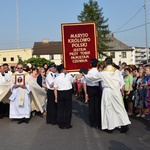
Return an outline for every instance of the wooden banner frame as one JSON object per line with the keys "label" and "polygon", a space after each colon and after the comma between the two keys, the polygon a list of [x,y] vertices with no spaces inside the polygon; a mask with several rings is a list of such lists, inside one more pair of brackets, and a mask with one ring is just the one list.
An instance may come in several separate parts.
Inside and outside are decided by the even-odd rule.
{"label": "wooden banner frame", "polygon": [[23,74],[18,74],[16,75],[15,76],[15,84],[18,85],[25,85],[25,75]]}
{"label": "wooden banner frame", "polygon": [[63,63],[67,71],[72,72],[76,72],[80,70],[80,68],[87,68],[87,69],[91,68],[90,63],[90,59],[93,58],[97,58],[98,54],[97,53],[97,38],[96,23],[94,22],[90,22],[88,23],[71,23],[63,24],[61,25],[62,37]]}

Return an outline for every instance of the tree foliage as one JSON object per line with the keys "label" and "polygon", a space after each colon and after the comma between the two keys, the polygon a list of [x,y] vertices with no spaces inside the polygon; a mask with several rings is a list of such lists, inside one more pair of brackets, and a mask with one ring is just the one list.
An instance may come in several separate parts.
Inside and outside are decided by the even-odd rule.
{"label": "tree foliage", "polygon": [[103,50],[104,51],[109,48],[108,43],[110,40],[109,41],[108,36],[110,33],[107,22],[108,22],[108,19],[104,19],[103,12],[102,13],[103,8],[99,8],[98,2],[93,0],[89,0],[89,2],[87,3],[82,4],[84,5],[84,9],[85,10],[81,11],[80,15],[78,15],[78,20],[82,22],[96,22],[97,30],[97,34],[98,38],[97,36],[98,44],[98,50],[99,54],[103,54]]}
{"label": "tree foliage", "polygon": [[31,66],[38,67],[38,66],[41,67],[43,66],[43,64],[47,63],[48,65],[52,63],[51,61],[44,58],[30,58],[30,59],[23,61],[23,65],[26,66],[28,62],[29,63],[30,63],[33,65]]}

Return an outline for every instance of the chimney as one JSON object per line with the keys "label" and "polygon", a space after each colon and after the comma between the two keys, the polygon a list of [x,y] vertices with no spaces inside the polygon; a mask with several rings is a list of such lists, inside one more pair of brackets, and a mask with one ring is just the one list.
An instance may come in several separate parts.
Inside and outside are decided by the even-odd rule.
{"label": "chimney", "polygon": [[43,43],[49,43],[49,40],[47,39],[43,39]]}

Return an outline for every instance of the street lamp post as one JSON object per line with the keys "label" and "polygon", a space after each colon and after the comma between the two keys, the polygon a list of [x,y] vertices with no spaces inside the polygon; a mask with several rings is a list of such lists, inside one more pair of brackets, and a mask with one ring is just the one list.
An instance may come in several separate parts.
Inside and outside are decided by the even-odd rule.
{"label": "street lamp post", "polygon": [[148,42],[147,28],[147,13],[146,4],[146,0],[144,0],[144,4],[145,14],[145,38],[146,44],[145,42],[146,46],[146,51],[147,61],[147,65],[149,60],[149,55]]}

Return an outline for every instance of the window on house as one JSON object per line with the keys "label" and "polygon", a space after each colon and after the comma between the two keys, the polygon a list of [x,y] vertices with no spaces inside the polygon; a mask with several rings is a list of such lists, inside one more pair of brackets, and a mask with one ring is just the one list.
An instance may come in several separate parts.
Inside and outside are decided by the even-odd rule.
{"label": "window on house", "polygon": [[54,55],[52,54],[50,54],[50,60],[53,60],[54,59]]}
{"label": "window on house", "polygon": [[7,60],[6,59],[4,56],[3,61],[3,62]]}
{"label": "window on house", "polygon": [[126,52],[122,52],[122,58],[126,58]]}
{"label": "window on house", "polygon": [[110,52],[110,56],[113,58],[115,58],[115,52]]}
{"label": "window on house", "polygon": [[14,57],[11,57],[10,60],[13,61],[14,61]]}

